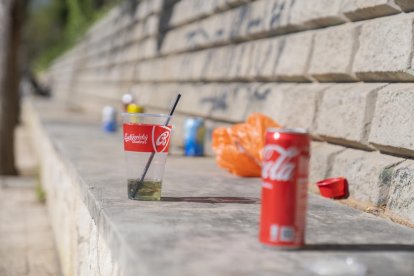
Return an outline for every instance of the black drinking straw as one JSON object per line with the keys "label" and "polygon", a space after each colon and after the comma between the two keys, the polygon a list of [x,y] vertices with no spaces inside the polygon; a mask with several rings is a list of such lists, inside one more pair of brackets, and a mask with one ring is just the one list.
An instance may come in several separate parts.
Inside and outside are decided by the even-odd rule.
{"label": "black drinking straw", "polygon": [[[138,190],[140,184],[142,184],[150,166],[155,155],[155,152],[152,152],[147,162],[142,175],[139,182],[135,185],[134,186],[132,191],[132,195],[133,199],[135,197]],[[168,117],[164,125],[164,126],[168,126],[170,120],[172,116],[181,97],[181,94],[178,94],[174,103],[171,109]]]}

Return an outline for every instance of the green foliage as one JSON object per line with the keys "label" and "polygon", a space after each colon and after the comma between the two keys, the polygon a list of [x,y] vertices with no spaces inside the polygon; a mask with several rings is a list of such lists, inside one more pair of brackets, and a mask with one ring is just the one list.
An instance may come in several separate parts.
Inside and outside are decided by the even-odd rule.
{"label": "green foliage", "polygon": [[36,182],[35,189],[36,196],[39,202],[44,203],[46,202],[46,193],[43,188],[40,181],[40,177],[38,174]]}
{"label": "green foliage", "polygon": [[28,65],[36,71],[40,71],[46,69],[54,59],[72,47],[80,37],[82,37],[90,26],[113,6],[122,0],[32,0],[30,5],[28,11],[24,32],[23,42],[26,50],[26,58]]}

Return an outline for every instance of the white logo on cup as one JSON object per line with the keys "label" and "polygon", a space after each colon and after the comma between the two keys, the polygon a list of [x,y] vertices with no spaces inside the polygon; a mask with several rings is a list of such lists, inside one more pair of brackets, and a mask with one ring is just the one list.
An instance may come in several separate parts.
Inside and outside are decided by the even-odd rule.
{"label": "white logo on cup", "polygon": [[168,139],[170,135],[170,132],[168,131],[163,132],[157,139],[156,142],[156,146],[160,146],[161,145],[165,146],[168,142]]}
{"label": "white logo on cup", "polygon": [[[290,181],[293,177],[293,173],[296,166],[294,162],[291,162],[293,158],[299,154],[299,150],[297,148],[293,147],[286,149],[277,145],[267,145],[264,149],[263,153],[263,157],[262,176],[265,179],[269,178],[271,180],[286,181]],[[280,153],[276,160],[272,160],[272,156],[274,152]]]}
{"label": "white logo on cup", "polygon": [[[153,126],[152,131],[152,142],[153,148],[155,152],[163,152],[165,150],[169,143],[170,137],[171,128],[164,126]],[[155,129],[158,127],[165,129],[166,130],[162,133],[156,138],[155,135]],[[159,151],[157,149],[158,146],[163,146],[163,148]]]}
{"label": "white logo on cup", "polygon": [[145,144],[147,143],[148,135],[143,134],[139,134],[137,135],[125,133],[124,137],[124,141],[126,142],[130,142],[136,144]]}

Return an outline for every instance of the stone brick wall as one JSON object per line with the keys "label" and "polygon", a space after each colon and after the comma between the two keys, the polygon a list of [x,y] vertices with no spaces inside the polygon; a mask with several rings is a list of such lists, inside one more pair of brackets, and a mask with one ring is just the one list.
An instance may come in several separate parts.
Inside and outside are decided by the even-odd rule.
{"label": "stone brick wall", "polygon": [[[179,1],[157,0],[144,0],[137,2],[131,1],[114,9],[91,29],[75,48],[58,59],[49,70],[48,77],[57,99],[97,110],[106,104],[120,105],[120,96],[130,90],[148,110],[164,112],[178,91],[184,96],[175,120],[178,130],[182,127],[183,119],[189,115],[206,117],[209,131],[218,125],[239,122],[255,110],[269,115],[287,127],[307,127],[314,137],[311,178],[313,182],[325,177],[342,175],[349,179],[351,196],[359,201],[386,208],[387,211],[414,222],[414,167],[412,159],[414,154],[414,86],[413,55],[414,0],[255,0],[183,0]],[[180,130],[175,131],[175,143],[181,143]]]}

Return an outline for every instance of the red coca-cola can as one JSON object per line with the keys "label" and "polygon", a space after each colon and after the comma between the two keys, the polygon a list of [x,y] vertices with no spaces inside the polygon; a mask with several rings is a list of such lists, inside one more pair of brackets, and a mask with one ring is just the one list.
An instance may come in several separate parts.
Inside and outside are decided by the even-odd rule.
{"label": "red coca-cola can", "polygon": [[262,196],[259,239],[263,244],[282,249],[293,249],[302,247],[304,243],[306,219],[309,158],[310,137],[306,130],[302,129],[268,129],[266,133],[262,167]]}

